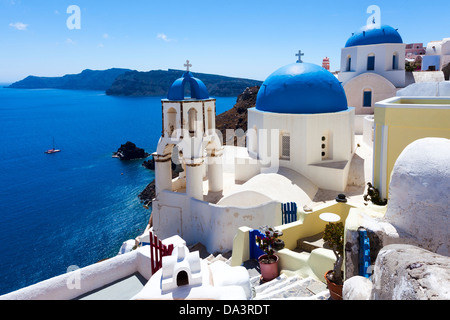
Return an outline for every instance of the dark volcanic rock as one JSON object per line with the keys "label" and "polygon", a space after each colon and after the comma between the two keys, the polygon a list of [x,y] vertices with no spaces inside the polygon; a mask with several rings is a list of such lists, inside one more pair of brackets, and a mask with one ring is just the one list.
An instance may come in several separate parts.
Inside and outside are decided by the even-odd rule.
{"label": "dark volcanic rock", "polygon": [[[234,106],[229,110],[223,113],[216,116],[216,129],[222,133],[223,139],[223,144],[230,144],[230,142],[225,140],[227,139],[226,133],[227,129],[235,131],[241,129],[241,134],[247,132],[247,109],[255,107],[257,94],[259,90],[260,86],[254,86],[252,87],[247,87],[238,97]],[[236,144],[239,137],[235,136],[234,139],[234,144]],[[239,132],[236,133],[239,135]]]}
{"label": "dark volcanic rock", "polygon": [[145,150],[141,148],[139,148],[133,143],[128,141],[124,144],[122,144],[120,148],[115,152],[113,153],[113,157],[117,157],[121,160],[127,160],[140,159],[145,158],[149,156],[149,154],[145,152]]}

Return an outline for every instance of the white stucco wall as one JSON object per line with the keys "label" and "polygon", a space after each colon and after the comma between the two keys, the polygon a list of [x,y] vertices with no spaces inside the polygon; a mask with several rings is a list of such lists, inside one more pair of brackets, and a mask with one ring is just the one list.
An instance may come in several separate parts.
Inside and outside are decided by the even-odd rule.
{"label": "white stucco wall", "polygon": [[158,199],[152,203],[153,229],[159,238],[166,238],[175,235],[181,236],[189,245],[199,242],[205,245],[209,252],[225,252],[232,249],[232,242],[238,228],[243,225],[248,225],[255,228],[258,228],[264,225],[276,225],[281,224],[281,203],[276,201],[266,202],[260,205],[244,206],[225,206],[217,205],[188,197],[185,193],[180,193],[164,190],[159,194]]}
{"label": "white stucco wall", "polygon": [[[344,88],[347,98],[348,105],[355,107],[355,111],[356,115],[362,115],[373,114],[374,112],[375,103],[382,100],[396,96],[397,89],[389,80],[375,73],[363,73],[351,79],[344,84]],[[363,93],[365,89],[370,89],[372,92],[372,103],[371,107],[363,107]]]}
{"label": "white stucco wall", "polygon": [[138,272],[147,279],[151,277],[150,254],[149,246],[146,246],[122,255],[118,255],[110,259],[45,280],[2,296],[0,296],[0,300],[70,300],[96,289],[100,288],[113,282]]}
{"label": "white stucco wall", "polygon": [[[340,72],[338,76],[340,81],[345,85],[349,80],[363,73],[373,73],[378,74],[392,82],[395,87],[405,87],[405,68],[404,61],[406,44],[396,44],[386,43],[384,44],[367,45],[344,48],[341,49],[341,65]],[[371,71],[367,71],[367,58],[369,54],[375,54],[375,70]],[[397,53],[398,61],[398,70],[392,70],[392,61],[394,53]],[[351,56],[351,67],[350,71],[346,71],[348,56]]]}
{"label": "white stucco wall", "polygon": [[[355,147],[354,140],[354,109],[350,108],[346,111],[334,113],[308,114],[286,114],[263,112],[253,108],[248,110],[248,128],[257,128],[257,158],[264,165],[270,166],[275,173],[279,167],[285,167],[293,170],[303,175],[320,188],[342,191],[346,184],[346,172],[339,164],[352,159]],[[290,134],[290,160],[281,158],[281,134]],[[326,144],[326,157],[322,158],[322,144]],[[326,141],[321,140],[325,135]],[[326,179],[323,177],[329,174]],[[255,145],[252,141],[251,145]]]}

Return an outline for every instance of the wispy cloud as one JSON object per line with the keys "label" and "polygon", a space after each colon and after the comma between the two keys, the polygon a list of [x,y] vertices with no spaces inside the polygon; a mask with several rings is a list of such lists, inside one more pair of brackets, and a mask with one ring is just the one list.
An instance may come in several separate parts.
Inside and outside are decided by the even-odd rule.
{"label": "wispy cloud", "polygon": [[70,38],[67,38],[65,42],[65,43],[70,45],[74,45],[77,43],[75,41]]}
{"label": "wispy cloud", "polygon": [[109,38],[109,34],[105,33],[104,32],[103,37],[104,39],[108,39]]}
{"label": "wispy cloud", "polygon": [[169,39],[166,34],[162,33],[158,33],[160,34],[157,34],[157,38],[162,40],[166,42],[170,42],[175,40],[173,39]]}
{"label": "wispy cloud", "polygon": [[9,26],[15,28],[17,30],[23,31],[27,30],[28,24],[25,24],[21,22],[18,22],[14,23],[10,23]]}

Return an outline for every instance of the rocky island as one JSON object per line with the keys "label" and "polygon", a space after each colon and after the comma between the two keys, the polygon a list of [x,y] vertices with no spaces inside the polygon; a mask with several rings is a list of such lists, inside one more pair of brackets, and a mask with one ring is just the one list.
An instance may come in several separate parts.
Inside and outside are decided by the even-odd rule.
{"label": "rocky island", "polygon": [[121,160],[129,160],[142,159],[147,157],[151,154],[146,153],[144,149],[140,148],[137,147],[134,143],[127,141],[126,143],[121,145],[121,146],[117,151],[113,153],[113,157],[118,158]]}

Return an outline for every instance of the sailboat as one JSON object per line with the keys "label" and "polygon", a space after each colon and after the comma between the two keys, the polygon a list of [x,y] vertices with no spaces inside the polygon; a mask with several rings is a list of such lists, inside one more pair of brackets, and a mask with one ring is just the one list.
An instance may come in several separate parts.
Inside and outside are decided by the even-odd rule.
{"label": "sailboat", "polygon": [[46,151],[44,152],[47,154],[51,154],[56,153],[62,151],[58,149],[55,149],[55,143],[53,138],[53,148]]}

